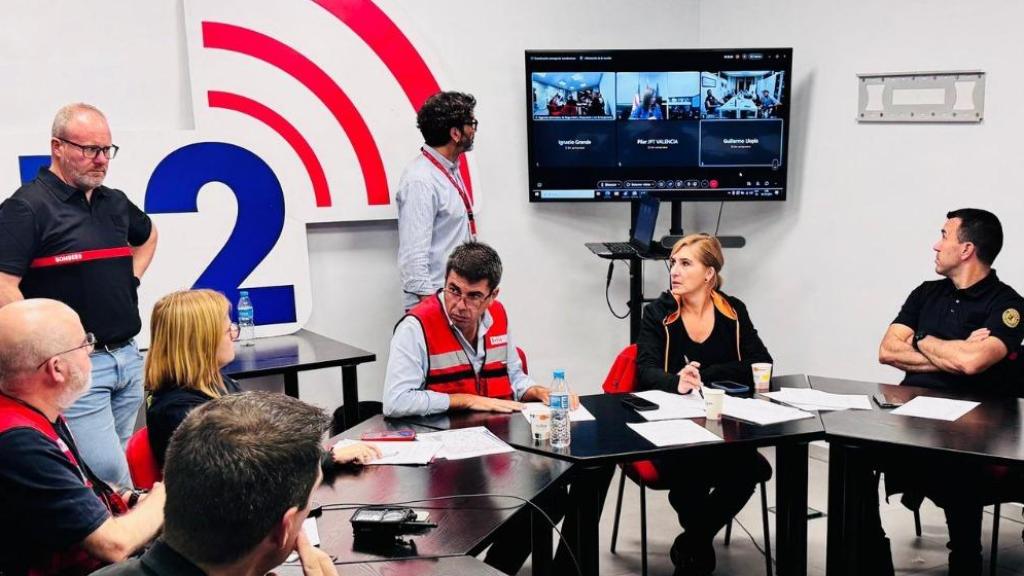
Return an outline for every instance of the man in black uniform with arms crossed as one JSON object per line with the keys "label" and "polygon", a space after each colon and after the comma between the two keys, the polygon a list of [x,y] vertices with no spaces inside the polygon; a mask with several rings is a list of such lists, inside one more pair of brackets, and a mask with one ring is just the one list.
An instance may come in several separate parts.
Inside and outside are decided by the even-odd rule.
{"label": "man in black uniform with arms crossed", "polygon": [[[969,393],[1020,396],[1022,384],[1015,372],[1015,361],[1024,333],[1021,322],[1024,300],[1017,292],[999,280],[991,266],[1002,247],[1003,233],[998,217],[984,210],[968,208],[949,212],[939,240],[934,246],[936,271],[944,279],[925,282],[912,292],[886,333],[880,346],[879,361],[905,371],[904,385],[955,390]],[[916,456],[909,462],[903,457],[900,465],[886,471],[888,492],[904,489],[929,497],[944,509],[950,534],[949,570],[951,575],[976,575],[982,572],[981,524],[983,504],[998,489],[987,470],[974,467],[958,467],[931,457]]]}

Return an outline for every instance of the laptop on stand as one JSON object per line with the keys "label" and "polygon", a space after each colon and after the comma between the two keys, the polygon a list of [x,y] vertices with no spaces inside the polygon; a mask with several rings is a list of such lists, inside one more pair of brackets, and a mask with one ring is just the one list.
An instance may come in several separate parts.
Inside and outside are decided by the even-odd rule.
{"label": "laptop on stand", "polygon": [[587,243],[586,245],[596,256],[620,258],[635,256],[646,256],[659,246],[654,246],[653,238],[660,206],[660,200],[652,196],[645,196],[640,202],[636,220],[633,224],[633,233],[628,242],[617,242]]}

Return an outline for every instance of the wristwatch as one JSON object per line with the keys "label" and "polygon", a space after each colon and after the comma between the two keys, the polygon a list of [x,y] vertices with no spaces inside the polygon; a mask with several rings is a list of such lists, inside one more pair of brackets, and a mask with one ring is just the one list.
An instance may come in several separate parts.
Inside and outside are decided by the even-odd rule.
{"label": "wristwatch", "polygon": [[915,334],[912,341],[912,346],[914,350],[920,352],[919,346],[919,342],[928,336],[926,332],[922,330],[918,330]]}

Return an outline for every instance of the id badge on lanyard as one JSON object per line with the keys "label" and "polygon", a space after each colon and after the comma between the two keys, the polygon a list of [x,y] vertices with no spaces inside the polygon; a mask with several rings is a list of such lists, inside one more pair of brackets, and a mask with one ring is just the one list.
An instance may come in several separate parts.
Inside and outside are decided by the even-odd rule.
{"label": "id badge on lanyard", "polygon": [[475,241],[477,237],[477,230],[472,205],[467,192],[460,184],[440,162],[424,149],[421,148],[421,152],[449,181],[458,192],[466,210],[467,214],[469,230],[471,239]]}

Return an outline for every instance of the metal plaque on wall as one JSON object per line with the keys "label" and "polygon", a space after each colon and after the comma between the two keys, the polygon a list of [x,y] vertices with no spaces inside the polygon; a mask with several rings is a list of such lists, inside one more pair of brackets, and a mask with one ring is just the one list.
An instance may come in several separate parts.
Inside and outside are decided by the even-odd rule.
{"label": "metal plaque on wall", "polygon": [[985,72],[974,70],[970,71],[919,72],[859,74],[858,122],[909,122],[980,123],[984,116]]}

